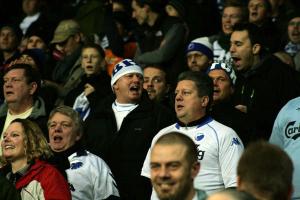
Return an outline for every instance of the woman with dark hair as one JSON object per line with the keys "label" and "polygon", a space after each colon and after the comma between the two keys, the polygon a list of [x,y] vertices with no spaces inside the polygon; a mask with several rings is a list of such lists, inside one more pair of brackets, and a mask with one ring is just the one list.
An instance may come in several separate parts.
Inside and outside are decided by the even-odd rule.
{"label": "woman with dark hair", "polygon": [[22,199],[56,199],[67,200],[71,199],[69,188],[67,182],[57,169],[43,160],[49,158],[52,154],[47,142],[40,128],[33,122],[27,119],[14,119],[3,134],[3,139],[1,143],[3,162],[4,166],[1,170],[9,181],[13,183],[20,192]]}

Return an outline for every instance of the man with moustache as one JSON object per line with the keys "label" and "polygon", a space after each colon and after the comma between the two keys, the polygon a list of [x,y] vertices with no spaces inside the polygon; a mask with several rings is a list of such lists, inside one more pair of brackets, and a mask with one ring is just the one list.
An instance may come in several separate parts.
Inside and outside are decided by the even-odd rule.
{"label": "man with moustache", "polygon": [[209,41],[209,37],[203,37],[192,40],[189,44],[186,51],[187,63],[188,68],[193,71],[200,71],[205,72],[212,63],[213,61],[213,54],[212,45]]}
{"label": "man with moustache", "polygon": [[144,73],[144,79],[143,88],[148,91],[147,92],[150,99],[159,103],[169,108],[173,111],[174,104],[172,100],[172,93],[171,95],[172,86],[170,83],[169,78],[164,68],[158,65],[151,65],[153,66],[148,66],[144,67],[143,71]]}

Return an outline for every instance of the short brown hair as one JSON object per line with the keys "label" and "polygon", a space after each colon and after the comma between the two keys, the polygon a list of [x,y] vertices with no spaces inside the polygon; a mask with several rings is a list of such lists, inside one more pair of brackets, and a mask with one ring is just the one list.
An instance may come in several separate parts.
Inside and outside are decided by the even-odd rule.
{"label": "short brown hair", "polygon": [[245,150],[240,159],[238,164],[237,173],[240,179],[241,184],[245,185],[245,191],[250,193],[256,196],[264,197],[264,199],[272,200],[281,199],[281,200],[288,199],[292,186],[293,164],[287,153],[278,147],[272,144],[268,143],[264,141],[259,141],[249,145]]}
{"label": "short brown hair", "polygon": [[24,76],[26,80],[27,85],[28,84],[32,83],[36,83],[37,84],[37,88],[33,96],[35,99],[38,95],[38,93],[41,87],[41,75],[38,70],[32,67],[31,65],[23,63],[17,63],[5,69],[3,77],[9,72],[13,70],[19,69],[23,69],[24,71]]}
{"label": "short brown hair", "polygon": [[224,5],[223,10],[228,7],[232,7],[239,8],[241,11],[241,22],[247,22],[248,20],[248,14],[249,16],[247,5],[243,2],[239,0],[227,0]]}
{"label": "short brown hair", "polygon": [[177,132],[171,132],[161,136],[155,143],[155,145],[159,144],[160,145],[170,145],[179,144],[184,146],[185,148],[186,146],[186,158],[190,165],[198,161],[198,152],[197,147],[193,140],[187,136],[181,133]]}

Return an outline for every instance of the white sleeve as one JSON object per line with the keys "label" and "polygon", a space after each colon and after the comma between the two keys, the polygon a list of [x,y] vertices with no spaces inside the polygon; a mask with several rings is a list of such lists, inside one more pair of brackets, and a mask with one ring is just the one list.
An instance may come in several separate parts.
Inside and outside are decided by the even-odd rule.
{"label": "white sleeve", "polygon": [[223,133],[221,138],[220,139],[219,159],[221,170],[222,175],[225,188],[232,187],[236,187],[237,185],[237,167],[240,156],[241,156],[244,149],[243,145],[240,139],[234,131],[235,130],[229,129],[228,131]]}
{"label": "white sleeve", "polygon": [[151,150],[152,146],[151,146],[148,151],[145,159],[143,165],[141,172],[141,175],[150,179],[150,158]]}
{"label": "white sleeve", "polygon": [[145,159],[143,165],[141,172],[141,175],[150,179],[150,161],[151,151],[152,147],[161,135],[163,135],[165,131],[164,130],[166,129],[163,129],[161,130],[156,134],[152,140],[151,145],[151,146],[148,151]]}
{"label": "white sleeve", "polygon": [[282,109],[277,116],[274,123],[271,135],[269,139],[269,142],[273,144],[277,145],[282,148],[285,146],[283,146],[284,138],[284,131],[285,133],[284,127],[286,127],[282,124],[283,120],[282,120],[287,113]]}
{"label": "white sleeve", "polygon": [[107,165],[102,159],[98,157],[94,157],[94,169],[92,175],[94,175],[94,177],[92,177],[94,184],[94,198],[92,199],[105,199],[112,195],[119,197],[119,193],[117,187],[116,188],[116,183],[114,179],[111,171]]}

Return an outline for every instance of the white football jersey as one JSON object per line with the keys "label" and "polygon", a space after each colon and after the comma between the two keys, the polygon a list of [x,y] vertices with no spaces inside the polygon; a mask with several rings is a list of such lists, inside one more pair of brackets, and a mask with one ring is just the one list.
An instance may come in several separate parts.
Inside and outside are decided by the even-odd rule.
{"label": "white football jersey", "polygon": [[[199,173],[195,179],[194,186],[197,189],[201,189],[205,191],[209,194],[230,187],[237,187],[236,177],[237,179],[236,173],[238,161],[244,149],[242,142],[234,130],[214,120],[210,117],[206,117],[205,120],[201,121],[198,125],[190,127],[182,127],[177,123],[163,129],[155,136],[152,142],[152,147],[158,138],[166,133],[175,132],[180,132],[190,137],[196,144],[199,152],[198,159],[201,165]],[[145,159],[142,170],[141,175],[150,178],[150,154],[151,148],[150,148]]]}
{"label": "white football jersey", "polygon": [[67,175],[72,197],[73,200],[90,199],[105,199],[112,195],[119,197],[119,193],[114,179],[111,171],[107,164],[99,157],[87,151],[84,151],[84,155],[78,155],[76,152],[68,157],[70,164],[70,168],[66,170]]}

